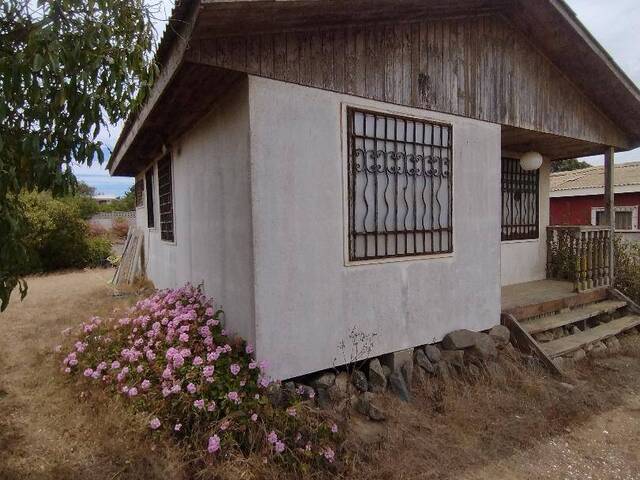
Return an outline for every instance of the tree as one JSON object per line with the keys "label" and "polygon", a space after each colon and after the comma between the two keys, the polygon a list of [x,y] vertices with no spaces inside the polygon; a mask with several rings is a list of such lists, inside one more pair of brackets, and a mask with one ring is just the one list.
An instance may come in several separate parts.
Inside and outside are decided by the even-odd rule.
{"label": "tree", "polygon": [[143,101],[158,71],[148,55],[155,43],[150,8],[140,0],[5,0],[0,7],[0,311],[7,307],[11,292],[18,287],[23,298],[28,287],[21,274],[28,263],[28,253],[22,238],[25,226],[25,217],[16,196],[23,190],[50,191],[56,196],[75,190],[77,183],[70,167],[72,161],[82,164],[104,161],[103,145],[99,138],[101,129],[124,118]]}
{"label": "tree", "polygon": [[591,167],[589,163],[573,158],[554,162],[551,163],[551,171],[554,172],[570,171],[575,170]]}
{"label": "tree", "polygon": [[114,200],[99,207],[100,211],[105,211],[109,212],[116,211],[131,211],[135,209],[135,189],[132,185],[129,190],[123,195],[118,197]]}

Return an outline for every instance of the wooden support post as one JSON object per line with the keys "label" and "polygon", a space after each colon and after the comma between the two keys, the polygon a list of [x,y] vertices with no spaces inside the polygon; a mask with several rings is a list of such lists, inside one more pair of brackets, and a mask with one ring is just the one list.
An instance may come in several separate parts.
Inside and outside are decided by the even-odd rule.
{"label": "wooden support post", "polygon": [[605,152],[604,171],[604,212],[605,222],[609,227],[608,257],[609,271],[609,285],[614,286],[614,242],[615,236],[614,183],[614,148],[609,146]]}

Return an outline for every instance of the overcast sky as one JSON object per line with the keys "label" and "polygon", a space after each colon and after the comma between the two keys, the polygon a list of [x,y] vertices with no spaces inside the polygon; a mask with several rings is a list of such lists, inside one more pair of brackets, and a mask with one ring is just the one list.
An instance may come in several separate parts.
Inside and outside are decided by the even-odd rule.
{"label": "overcast sky", "polygon": [[[568,0],[568,3],[582,22],[634,82],[640,86],[640,0]],[[103,167],[96,165],[91,168],[85,167],[73,167],[78,178],[96,187],[99,193],[121,195],[132,185],[133,180],[128,178],[111,178]],[[640,148],[629,152],[620,153],[616,155],[616,162],[640,161]],[[113,147],[120,131],[120,125],[111,128],[107,135],[106,131],[102,139],[109,147]],[[167,18],[173,3],[171,0],[162,0],[162,5],[157,15],[160,18]],[[585,158],[590,164],[603,164],[602,156]],[[164,27],[163,22],[159,21],[157,27],[161,33]]]}

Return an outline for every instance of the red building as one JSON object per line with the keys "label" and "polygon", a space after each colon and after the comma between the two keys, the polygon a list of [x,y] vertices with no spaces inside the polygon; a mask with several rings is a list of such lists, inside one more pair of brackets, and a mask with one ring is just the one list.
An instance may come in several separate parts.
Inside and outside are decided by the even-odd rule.
{"label": "red building", "polygon": [[[550,225],[602,225],[604,210],[604,167],[592,167],[584,169],[551,174],[550,197]],[[629,239],[640,239],[640,232],[638,228],[638,209],[640,205],[640,162],[634,162],[616,165],[614,171],[615,214],[616,230]]]}

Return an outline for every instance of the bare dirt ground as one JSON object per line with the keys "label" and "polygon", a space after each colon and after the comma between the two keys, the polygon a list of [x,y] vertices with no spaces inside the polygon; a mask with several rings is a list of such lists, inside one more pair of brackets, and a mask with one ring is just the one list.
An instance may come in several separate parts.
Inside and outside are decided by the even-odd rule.
{"label": "bare dirt ground", "polygon": [[[640,335],[622,338],[623,354],[582,362],[564,385],[536,369],[524,368],[519,361],[504,361],[498,374],[472,382],[429,382],[416,385],[410,405],[388,396],[382,400],[389,419],[379,425],[354,418],[354,434],[350,436],[349,454],[339,475],[346,478],[389,479],[609,479],[640,480]],[[180,479],[190,477],[179,448],[169,440],[150,441],[145,424],[114,400],[96,391],[82,392],[59,371],[58,359],[52,348],[62,340],[61,331],[92,315],[106,315],[135,301],[134,297],[115,298],[106,283],[112,274],[112,270],[93,270],[30,278],[29,294],[23,303],[15,299],[0,319],[0,479]],[[259,468],[260,461],[240,460],[220,469],[220,478],[287,478],[286,473]]]}

